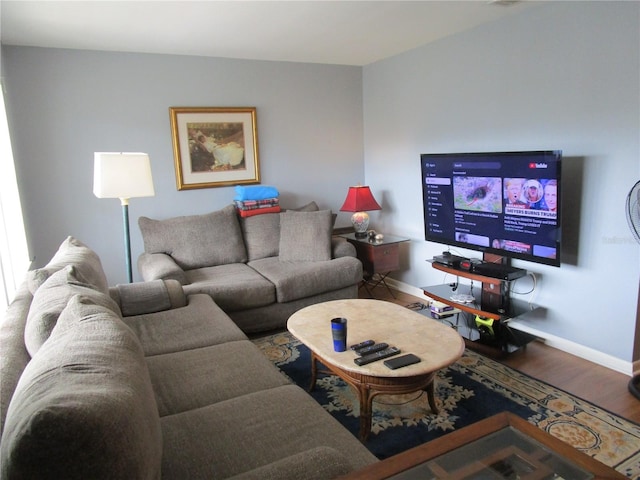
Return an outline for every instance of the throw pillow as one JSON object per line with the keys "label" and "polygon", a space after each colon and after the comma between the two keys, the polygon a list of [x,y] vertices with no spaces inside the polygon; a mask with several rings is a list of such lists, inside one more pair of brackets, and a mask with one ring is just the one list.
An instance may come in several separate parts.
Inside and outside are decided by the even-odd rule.
{"label": "throw pillow", "polygon": [[257,260],[263,258],[278,256],[280,239],[280,213],[268,213],[240,219],[244,239],[247,251],[249,261]]}
{"label": "throw pillow", "polygon": [[28,275],[27,282],[31,293],[35,294],[36,290],[54,273],[68,265],[75,265],[87,283],[94,285],[100,291],[104,293],[108,293],[108,282],[99,258],[97,254],[83,243],[70,235],[62,243],[57,251],[45,267],[31,271]]}
{"label": "throw pillow", "polygon": [[308,212],[319,211],[319,208],[315,201],[312,201],[300,207],[294,209],[290,209],[290,210],[304,212]]}
{"label": "throw pillow", "polygon": [[145,252],[150,253],[164,253],[170,255],[180,267],[185,270],[234,263],[243,263],[247,261],[247,256],[241,230],[234,205],[230,205],[222,209],[208,214],[177,217],[164,220],[156,220],[141,216],[138,223],[143,237]]}
{"label": "throw pillow", "polygon": [[93,299],[98,304],[106,307],[119,315],[120,309],[110,296],[98,291],[95,286],[88,284],[75,265],[68,265],[50,276],[37,290],[32,300],[26,322],[24,336],[25,346],[32,358],[48,338],[56,324],[61,313],[67,305],[68,301],[76,294],[83,294]]}
{"label": "throw pillow", "polygon": [[[313,212],[318,211],[320,210],[318,206],[315,201],[312,201],[307,204],[297,208],[291,210],[297,211],[308,212]],[[332,214],[332,227],[335,226],[335,222],[337,218],[337,214],[333,213]]]}
{"label": "throw pillow", "polygon": [[47,342],[25,368],[8,409],[0,449],[1,478],[62,478],[69,479],[160,478],[162,443],[159,416],[142,348],[135,334],[108,308],[97,305],[89,298],[77,295],[69,302]]}
{"label": "throw pillow", "polygon": [[332,217],[330,209],[312,212],[289,211],[281,213],[279,256],[281,261],[325,261],[331,259],[331,245]]}

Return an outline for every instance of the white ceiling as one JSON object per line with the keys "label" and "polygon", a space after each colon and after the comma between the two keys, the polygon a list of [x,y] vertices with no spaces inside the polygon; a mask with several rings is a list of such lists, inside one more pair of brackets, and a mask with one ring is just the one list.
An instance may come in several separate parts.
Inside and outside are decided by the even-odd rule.
{"label": "white ceiling", "polygon": [[515,13],[531,6],[532,2],[514,2],[502,0],[386,1],[307,1],[301,0],[279,1],[217,1],[211,0],[189,1],[162,1],[148,0],[114,1],[0,0],[0,37],[3,44],[79,49],[190,55],[350,65],[362,66],[487,22]]}

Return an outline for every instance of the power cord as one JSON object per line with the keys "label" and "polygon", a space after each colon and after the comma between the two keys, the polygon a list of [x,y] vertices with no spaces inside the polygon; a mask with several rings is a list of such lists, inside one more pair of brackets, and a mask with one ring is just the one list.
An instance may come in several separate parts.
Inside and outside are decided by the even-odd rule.
{"label": "power cord", "polygon": [[528,301],[528,305],[530,309],[533,309],[533,301],[537,294],[537,278],[534,273],[528,271],[528,275],[531,276],[533,284],[530,290],[526,292],[516,292],[512,287],[511,293],[518,295],[531,295]]}

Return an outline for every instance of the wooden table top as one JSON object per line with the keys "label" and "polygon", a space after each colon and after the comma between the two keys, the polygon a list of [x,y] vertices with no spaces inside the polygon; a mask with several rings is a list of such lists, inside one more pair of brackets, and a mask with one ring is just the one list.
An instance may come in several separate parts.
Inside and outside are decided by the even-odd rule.
{"label": "wooden table top", "polygon": [[[288,321],[287,328],[297,338],[314,352],[321,360],[325,360],[346,371],[379,377],[408,377],[432,372],[448,366],[461,357],[464,350],[464,340],[454,329],[399,305],[384,301],[364,299],[349,299],[325,302],[306,307],[293,314]],[[413,353],[423,360],[416,364],[394,370],[388,369],[381,360],[362,366],[357,366],[353,360],[358,356],[348,346],[371,339],[379,343],[387,343],[400,349],[400,354]],[[331,319],[337,317],[347,317],[347,352],[334,352],[331,330]]]}

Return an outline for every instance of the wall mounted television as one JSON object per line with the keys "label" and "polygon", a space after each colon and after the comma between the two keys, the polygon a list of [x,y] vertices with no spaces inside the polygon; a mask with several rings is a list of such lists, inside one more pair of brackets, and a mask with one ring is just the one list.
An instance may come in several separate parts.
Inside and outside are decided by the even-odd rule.
{"label": "wall mounted television", "polygon": [[561,229],[560,203],[562,151],[523,151],[516,152],[422,154],[421,159],[425,236],[425,240],[439,243],[547,265],[560,266]]}

